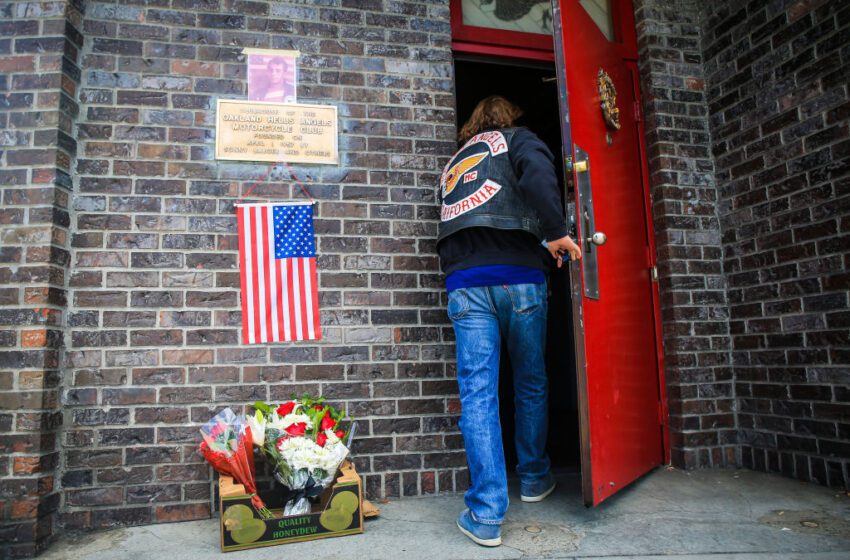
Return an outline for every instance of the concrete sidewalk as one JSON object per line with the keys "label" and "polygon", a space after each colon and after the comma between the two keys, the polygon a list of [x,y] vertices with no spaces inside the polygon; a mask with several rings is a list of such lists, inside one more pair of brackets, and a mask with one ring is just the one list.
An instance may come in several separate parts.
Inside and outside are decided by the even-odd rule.
{"label": "concrete sidewalk", "polygon": [[219,552],[218,519],[122,529],[62,538],[42,558],[46,560],[132,560],[155,559],[205,560],[218,557],[230,560],[300,559],[345,560],[425,560],[567,558],[645,559],[734,560],[850,560],[850,498],[843,492],[756,472],[723,470],[689,472],[659,468],[596,509],[586,509],[581,502],[578,475],[561,474],[556,492],[540,504],[523,504],[519,499],[517,488],[512,488],[510,509],[503,530],[504,546],[492,549],[477,546],[460,533],[455,526],[456,515],[463,507],[462,496],[400,499],[381,505],[381,517],[367,522],[365,534],[223,554]]}

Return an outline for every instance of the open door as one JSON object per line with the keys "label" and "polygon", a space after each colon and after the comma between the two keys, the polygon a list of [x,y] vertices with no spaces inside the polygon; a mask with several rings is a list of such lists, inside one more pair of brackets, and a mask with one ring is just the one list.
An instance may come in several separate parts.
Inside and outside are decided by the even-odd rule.
{"label": "open door", "polygon": [[631,0],[553,0],[553,17],[567,183],[573,186],[577,232],[585,257],[571,266],[581,443],[583,497],[586,505],[597,505],[666,460],[665,443],[666,415],[658,339],[657,288],[654,281],[654,250],[649,221],[636,88],[634,30]]}

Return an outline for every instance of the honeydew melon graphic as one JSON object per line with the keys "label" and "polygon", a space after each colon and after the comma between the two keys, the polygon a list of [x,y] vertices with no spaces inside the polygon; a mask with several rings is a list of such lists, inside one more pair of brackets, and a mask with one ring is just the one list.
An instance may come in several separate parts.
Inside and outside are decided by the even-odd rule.
{"label": "honeydew melon graphic", "polygon": [[261,520],[254,518],[253,512],[250,507],[243,504],[237,504],[226,509],[222,516],[225,527],[230,530],[231,536],[234,541],[239,544],[244,544],[253,542],[259,539],[265,532],[266,528],[266,524]]}
{"label": "honeydew melon graphic", "polygon": [[344,491],[335,495],[331,502],[330,507],[323,512],[320,516],[319,522],[322,526],[330,531],[341,531],[346,529],[352,524],[353,516],[359,505],[359,501],[356,494],[351,491]]}
{"label": "honeydew melon graphic", "polygon": [[359,505],[359,501],[357,495],[351,491],[344,491],[339,493],[333,498],[331,506],[347,513],[352,514],[356,511]]}

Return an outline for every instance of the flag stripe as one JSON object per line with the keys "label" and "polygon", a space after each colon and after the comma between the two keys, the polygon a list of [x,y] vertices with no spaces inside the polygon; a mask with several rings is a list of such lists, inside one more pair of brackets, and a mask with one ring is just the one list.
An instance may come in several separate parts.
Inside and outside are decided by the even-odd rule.
{"label": "flag stripe", "polygon": [[309,339],[310,323],[311,317],[308,316],[307,309],[307,302],[308,290],[305,269],[308,265],[307,258],[300,258],[298,262],[300,286],[299,297],[299,304],[302,320],[304,327],[304,337]]}
{"label": "flag stripe", "polygon": [[301,284],[299,271],[300,267],[299,259],[293,257],[292,262],[292,284],[293,288],[292,307],[294,312],[295,324],[295,340],[303,340],[303,318],[301,313],[300,298]]}
{"label": "flag stripe", "polygon": [[289,263],[290,259],[279,260],[279,266],[282,271],[283,277],[282,286],[286,286],[287,290],[282,295],[281,308],[284,319],[284,340],[292,340],[292,327],[291,320],[292,314],[290,310],[289,299],[290,291],[288,288],[291,286],[289,270]]}
{"label": "flag stripe", "polygon": [[248,292],[247,278],[246,271],[248,267],[246,263],[245,234],[245,208],[241,207],[237,207],[237,220],[239,244],[240,288],[241,286],[242,312],[242,324],[243,322],[242,336],[243,342],[247,342],[249,338],[249,321],[247,317],[248,308],[246,295]]}
{"label": "flag stripe", "polygon": [[265,321],[264,334],[266,341],[270,341],[274,340],[272,332],[272,318],[274,315],[274,310],[272,306],[272,295],[274,288],[271,284],[270,280],[271,274],[271,268],[274,263],[274,258],[269,258],[269,246],[274,246],[274,228],[270,227],[269,216],[270,212],[268,207],[262,207],[262,226],[265,243],[262,247],[263,253],[263,262],[264,284],[266,288],[264,291],[264,301],[265,305],[264,317]]}
{"label": "flag stripe", "polygon": [[312,288],[311,291],[311,301],[313,312],[313,317],[314,339],[321,339],[322,336],[320,324],[320,315],[318,301],[318,289],[316,267],[316,258],[310,258],[310,276]]}
{"label": "flag stripe", "polygon": [[239,247],[240,283],[242,300],[243,342],[249,344],[283,341],[321,339],[321,334],[314,238],[311,211],[301,206],[274,204],[259,204],[236,207]]}
{"label": "flag stripe", "polygon": [[295,285],[295,281],[293,275],[293,259],[287,259],[286,265],[289,290],[287,294],[287,307],[290,319],[290,340],[298,340],[296,326],[295,307],[293,297],[293,290]]}
{"label": "flag stripe", "polygon": [[253,242],[255,239],[253,232],[252,210],[248,209],[245,214],[246,224],[246,234],[245,238],[246,246],[246,276],[248,288],[245,299],[245,304],[247,309],[248,327],[248,343],[252,344],[256,342],[254,323],[254,319],[255,307],[254,302],[255,290],[253,248]]}
{"label": "flag stripe", "polygon": [[306,319],[305,323],[307,327],[308,339],[312,339],[315,338],[314,315],[312,303],[313,279],[311,276],[310,258],[305,258],[303,264],[305,280],[304,300]]}
{"label": "flag stripe", "polygon": [[253,239],[253,243],[251,246],[251,256],[255,265],[251,270],[251,274],[254,278],[254,337],[257,342],[265,342],[259,337],[262,330],[260,327],[262,319],[262,310],[259,303],[263,300],[263,287],[260,283],[260,261],[257,257],[260,252],[259,247],[262,235],[258,226],[258,208],[253,208],[251,215],[251,232]]}
{"label": "flag stripe", "polygon": [[271,241],[268,245],[267,258],[268,262],[270,303],[270,320],[271,324],[270,341],[276,341],[281,340],[279,330],[279,310],[280,284],[279,280],[278,263],[275,257],[275,242],[274,213],[271,209],[268,213],[266,222]]}
{"label": "flag stripe", "polygon": [[253,230],[257,232],[257,244],[255,254],[257,258],[257,264],[256,268],[257,272],[257,337],[260,342],[269,342],[266,338],[266,288],[265,259],[263,259],[263,248],[268,241],[263,226],[263,208],[257,208],[253,218],[257,221],[257,227]]}

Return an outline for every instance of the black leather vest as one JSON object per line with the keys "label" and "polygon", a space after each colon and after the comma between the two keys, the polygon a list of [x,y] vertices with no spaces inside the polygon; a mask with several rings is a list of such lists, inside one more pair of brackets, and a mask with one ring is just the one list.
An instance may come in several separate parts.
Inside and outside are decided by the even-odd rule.
{"label": "black leather vest", "polygon": [[437,242],[462,229],[472,227],[489,227],[499,229],[516,229],[528,231],[539,239],[543,239],[543,231],[535,212],[524,200],[519,190],[517,177],[514,172],[509,153],[517,128],[509,128],[479,133],[472,138],[458,151],[444,168],[440,183],[441,216]]}

